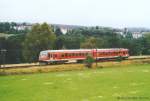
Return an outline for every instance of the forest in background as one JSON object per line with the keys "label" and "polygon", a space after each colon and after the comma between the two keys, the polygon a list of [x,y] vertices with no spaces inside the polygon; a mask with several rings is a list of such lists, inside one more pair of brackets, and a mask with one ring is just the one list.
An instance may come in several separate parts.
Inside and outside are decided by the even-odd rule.
{"label": "forest in background", "polygon": [[[12,23],[6,22],[2,22],[4,23],[0,23],[0,50],[6,50],[5,55],[5,63],[17,63],[30,62],[34,62],[38,61],[38,56],[40,51],[51,49],[49,50],[56,49],[84,49],[105,48],[125,48],[129,49],[129,54],[132,55],[149,55],[150,53],[150,33],[145,33],[143,37],[137,38],[133,38],[131,31],[123,34],[125,35],[121,35],[115,32],[113,28],[94,26],[96,27],[81,27],[70,30],[65,34],[62,33],[59,27],[53,28],[55,27],[46,23],[38,24],[34,24],[30,29],[24,28],[26,29],[18,29],[15,27],[17,23],[11,22]],[[3,51],[0,51],[0,64],[1,62],[2,64],[4,55]]]}

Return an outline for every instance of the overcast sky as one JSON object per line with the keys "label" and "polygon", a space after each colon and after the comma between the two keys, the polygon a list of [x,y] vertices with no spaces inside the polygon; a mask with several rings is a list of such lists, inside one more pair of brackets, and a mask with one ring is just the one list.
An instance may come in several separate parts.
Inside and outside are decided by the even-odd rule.
{"label": "overcast sky", "polygon": [[99,26],[118,27],[122,28],[123,27],[146,27],[150,28],[150,0],[0,0],[0,21],[5,21],[26,22],[45,22],[59,24],[83,25],[90,26],[94,26],[98,25]]}

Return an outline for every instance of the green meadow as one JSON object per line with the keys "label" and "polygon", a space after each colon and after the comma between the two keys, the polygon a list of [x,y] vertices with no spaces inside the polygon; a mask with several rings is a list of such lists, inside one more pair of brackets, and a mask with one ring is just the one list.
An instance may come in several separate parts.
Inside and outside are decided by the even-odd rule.
{"label": "green meadow", "polygon": [[42,73],[23,75],[0,76],[0,101],[150,101],[150,64],[135,64],[137,65],[130,64],[132,65],[127,65],[119,67],[115,66],[111,68],[93,69],[89,69],[70,71],[53,72],[47,73]]}

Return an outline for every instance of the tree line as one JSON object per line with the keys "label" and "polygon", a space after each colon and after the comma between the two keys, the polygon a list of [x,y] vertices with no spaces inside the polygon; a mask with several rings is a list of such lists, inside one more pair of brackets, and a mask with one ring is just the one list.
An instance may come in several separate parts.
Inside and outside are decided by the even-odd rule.
{"label": "tree line", "polygon": [[[128,48],[129,50],[130,55],[149,55],[150,53],[150,33],[147,33],[142,37],[135,39],[130,32],[124,33],[124,36],[121,35],[115,32],[113,29],[105,27],[106,28],[95,26],[97,27],[87,27],[70,30],[65,34],[62,33],[59,27],[58,28],[54,28],[54,27],[47,24],[48,23],[45,23],[41,24],[34,24],[30,30],[23,31],[8,37],[0,37],[0,50],[5,49],[7,50],[6,53],[5,63],[15,63],[30,62],[34,62],[38,61],[39,52],[44,50],[55,49],[78,49],[82,48],[83,49],[104,48]],[[0,30],[0,33],[7,33],[11,30],[6,30],[4,31]],[[3,56],[1,52],[0,57],[0,62],[2,63]],[[0,29],[2,29],[1,26]]]}

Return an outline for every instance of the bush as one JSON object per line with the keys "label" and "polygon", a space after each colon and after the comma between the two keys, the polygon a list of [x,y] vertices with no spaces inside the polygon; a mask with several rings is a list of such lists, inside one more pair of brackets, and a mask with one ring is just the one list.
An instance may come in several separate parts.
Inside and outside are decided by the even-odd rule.
{"label": "bush", "polygon": [[89,55],[88,55],[85,60],[84,62],[86,67],[91,68],[94,61],[93,57]]}
{"label": "bush", "polygon": [[118,56],[120,57],[117,57],[116,61],[119,62],[121,62],[123,60],[122,56]]}

